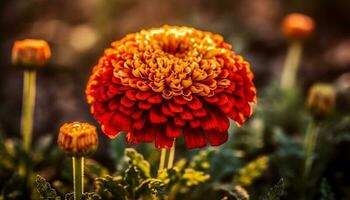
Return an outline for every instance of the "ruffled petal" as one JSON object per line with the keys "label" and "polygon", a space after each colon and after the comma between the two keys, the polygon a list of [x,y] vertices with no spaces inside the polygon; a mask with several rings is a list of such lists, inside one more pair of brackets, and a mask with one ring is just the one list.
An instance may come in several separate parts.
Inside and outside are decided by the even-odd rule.
{"label": "ruffled petal", "polygon": [[198,128],[197,129],[185,128],[184,131],[184,136],[185,144],[188,149],[198,148],[202,148],[207,145],[207,139],[205,135],[204,131]]}
{"label": "ruffled petal", "polygon": [[214,146],[218,146],[224,143],[228,140],[228,133],[227,131],[221,132],[213,130],[211,131],[207,131],[208,139],[211,145]]}

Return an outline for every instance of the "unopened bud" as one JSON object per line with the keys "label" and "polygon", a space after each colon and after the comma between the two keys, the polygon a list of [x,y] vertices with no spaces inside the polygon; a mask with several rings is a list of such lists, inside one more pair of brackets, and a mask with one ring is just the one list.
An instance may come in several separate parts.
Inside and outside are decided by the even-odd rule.
{"label": "unopened bud", "polygon": [[49,46],[47,42],[43,40],[30,39],[26,39],[24,40],[15,42],[12,51],[12,63],[17,66],[19,66],[26,69],[36,69],[45,66],[45,65],[48,61],[51,55],[50,47]]}
{"label": "unopened bud", "polygon": [[67,123],[61,126],[57,142],[60,148],[66,152],[67,154],[75,157],[79,157],[86,156],[92,153],[96,150],[98,143],[98,138],[96,130],[96,127],[87,123],[79,122],[75,122],[71,123]]}

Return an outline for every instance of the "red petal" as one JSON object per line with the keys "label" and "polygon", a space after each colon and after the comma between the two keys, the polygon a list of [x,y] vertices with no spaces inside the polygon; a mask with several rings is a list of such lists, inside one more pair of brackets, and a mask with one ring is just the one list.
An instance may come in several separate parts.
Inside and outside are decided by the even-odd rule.
{"label": "red petal", "polygon": [[139,132],[141,133],[139,134],[142,134],[142,141],[147,142],[153,142],[155,138],[155,134],[157,133],[157,127],[151,127],[149,128],[145,128]]}
{"label": "red petal", "polygon": [[207,131],[208,139],[211,145],[214,146],[218,146],[226,142],[228,138],[228,134],[227,131],[222,132],[214,131]]}
{"label": "red petal", "polygon": [[137,91],[133,90],[127,90],[125,94],[126,97],[133,101],[136,101],[136,95]]}
{"label": "red petal", "polygon": [[196,128],[200,127],[201,123],[200,120],[194,120],[189,122],[191,128]]}
{"label": "red petal", "polygon": [[180,117],[175,117],[174,120],[175,124],[179,126],[185,126],[186,122],[179,118]]}
{"label": "red petal", "polygon": [[138,100],[144,101],[153,94],[151,93],[153,92],[139,92],[141,91],[137,92],[136,97]]}
{"label": "red petal", "polygon": [[217,105],[221,106],[227,103],[228,102],[228,98],[227,95],[223,94],[220,94],[219,97],[219,101],[218,99]]}
{"label": "red petal", "polygon": [[135,108],[126,108],[125,106],[121,105],[119,108],[120,111],[124,114],[128,116],[132,114]]}
{"label": "red petal", "polygon": [[152,106],[153,105],[144,101],[142,101],[138,102],[138,104],[139,108],[145,110],[149,110]]}
{"label": "red petal", "polygon": [[168,137],[167,137],[164,129],[163,127],[161,128],[157,128],[155,139],[155,144],[156,148],[171,148],[173,144],[174,140],[174,138]]}
{"label": "red petal", "polygon": [[113,129],[110,125],[104,124],[101,127],[101,128],[104,134],[108,136],[110,139],[114,139],[120,132],[115,130],[116,129]]}
{"label": "red petal", "polygon": [[227,103],[219,108],[226,114],[228,113],[232,110],[234,103],[234,99],[231,97],[229,97]]}
{"label": "red petal", "polygon": [[212,96],[214,97],[203,97],[204,100],[210,103],[215,103],[220,99],[216,96]]}
{"label": "red petal", "polygon": [[110,100],[108,104],[108,108],[112,111],[113,111],[119,108],[120,105],[117,99],[113,99],[111,100]]}
{"label": "red petal", "polygon": [[147,102],[154,104],[157,104],[162,102],[162,97],[159,95],[153,95],[147,99]]}
{"label": "red petal", "polygon": [[131,101],[130,99],[125,96],[121,98],[120,103],[124,106],[128,108],[130,108],[134,106],[135,105],[135,101]]}
{"label": "red petal", "polygon": [[130,129],[131,121],[127,116],[121,113],[116,113],[113,118],[113,123],[114,127],[118,132],[121,131],[128,131]]}
{"label": "red petal", "polygon": [[207,113],[205,109],[201,108],[202,109],[192,111],[192,112],[195,117],[203,117],[207,115]]}
{"label": "red petal", "polygon": [[176,138],[180,137],[181,133],[181,128],[178,126],[172,123],[167,123],[166,128],[166,136],[169,137]]}
{"label": "red petal", "polygon": [[132,118],[132,119],[136,120],[139,119],[143,112],[143,110],[139,109],[135,109],[131,116]]}
{"label": "red petal", "polygon": [[186,121],[191,120],[193,119],[193,115],[192,114],[189,110],[185,109],[184,110],[184,111],[180,113],[179,114],[180,118],[184,120],[188,120]]}
{"label": "red petal", "polygon": [[187,105],[187,106],[193,110],[197,110],[201,108],[203,107],[201,106],[203,106],[201,101],[196,97],[193,97],[192,101],[189,101]]}
{"label": "red petal", "polygon": [[175,116],[173,112],[171,111],[170,110],[168,106],[168,103],[166,102],[165,101],[162,105],[161,109],[164,114],[170,116]]}
{"label": "red petal", "polygon": [[206,135],[205,137],[204,131],[198,128],[196,129],[187,128],[185,129],[184,130],[184,138],[186,146],[189,149],[197,148],[201,148],[205,146],[206,146],[207,142]]}
{"label": "red petal", "polygon": [[182,98],[184,97],[181,96],[176,96],[173,98],[175,103],[178,104],[183,105],[188,103],[189,102]]}
{"label": "red petal", "polygon": [[139,119],[134,122],[133,123],[132,127],[135,129],[140,130],[144,127],[146,120],[146,118],[144,117],[140,117]]}
{"label": "red petal", "polygon": [[170,110],[175,113],[179,113],[183,112],[183,108],[182,106],[171,101],[169,101],[168,104]]}
{"label": "red petal", "polygon": [[167,122],[167,118],[166,115],[165,115],[161,112],[160,111],[158,108],[153,107],[150,112],[149,118],[150,116],[150,121],[155,124],[158,124]]}

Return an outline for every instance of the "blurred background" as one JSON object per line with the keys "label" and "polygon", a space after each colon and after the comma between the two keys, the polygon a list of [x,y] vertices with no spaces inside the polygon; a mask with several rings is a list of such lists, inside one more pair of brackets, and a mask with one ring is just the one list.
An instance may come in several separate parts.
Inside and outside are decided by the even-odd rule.
{"label": "blurred background", "polygon": [[[336,84],[339,88],[350,88],[350,0],[216,0],[89,0],[0,0],[0,64],[1,68],[0,79],[0,132],[8,137],[20,137],[20,119],[22,95],[22,84],[23,72],[11,66],[11,49],[14,41],[29,38],[35,38],[47,40],[51,46],[52,58],[48,66],[38,72],[34,135],[52,134],[56,136],[60,125],[65,122],[79,120],[96,124],[89,112],[89,107],[85,100],[85,86],[91,70],[110,43],[121,38],[128,33],[165,25],[191,26],[201,30],[222,34],[227,42],[233,45],[233,50],[244,56],[251,64],[259,97],[261,89],[279,79],[287,49],[288,43],[281,33],[280,27],[283,17],[292,12],[299,12],[304,13],[314,18],[317,27],[312,37],[306,41],[298,78],[298,83],[301,87],[301,91],[304,95],[311,84],[318,82],[328,82]],[[340,97],[337,104],[344,113],[350,113],[349,99]],[[339,157],[346,162],[350,160],[349,148],[345,147]],[[106,150],[105,145],[100,145],[98,155],[103,155]],[[102,144],[107,143],[107,138],[101,135],[100,139]],[[350,189],[348,181],[346,187]]]}

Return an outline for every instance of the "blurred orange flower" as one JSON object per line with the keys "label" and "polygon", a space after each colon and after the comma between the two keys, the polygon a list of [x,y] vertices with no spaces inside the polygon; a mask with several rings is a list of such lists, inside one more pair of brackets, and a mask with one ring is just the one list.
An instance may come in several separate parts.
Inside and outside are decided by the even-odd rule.
{"label": "blurred orange flower", "polygon": [[184,134],[185,143],[188,148],[198,148],[206,146],[207,142],[214,146],[222,145],[228,139],[229,117],[241,125],[252,113],[250,103],[256,102],[256,91],[253,81],[253,74],[250,69],[249,63],[231,51],[231,46],[225,42],[222,36],[186,27],[166,26],[127,35],[122,39],[113,43],[111,48],[105,49],[105,54],[94,68],[86,89],[87,99],[91,106],[91,112],[101,125],[104,133],[112,139],[121,131],[127,131],[126,140],[135,144],[142,142],[155,142],[156,148],[170,148],[174,140]]}
{"label": "blurred orange flower", "polygon": [[314,27],[314,22],[312,18],[306,15],[298,13],[294,13],[287,15],[284,19],[282,25],[282,29],[284,34],[288,39],[297,40],[303,40],[307,38],[313,33]]}
{"label": "blurred orange flower", "polygon": [[97,147],[98,143],[98,138],[96,130],[96,127],[87,123],[79,122],[74,122],[70,123],[67,123],[61,126],[57,142],[60,148],[68,154],[76,157],[85,156],[95,151]]}
{"label": "blurred orange flower", "polygon": [[30,39],[26,39],[24,40],[15,42],[12,51],[12,64],[20,66],[26,68],[33,68],[40,67],[44,66],[47,62],[51,55],[50,47],[49,46],[47,42],[43,40]]}

